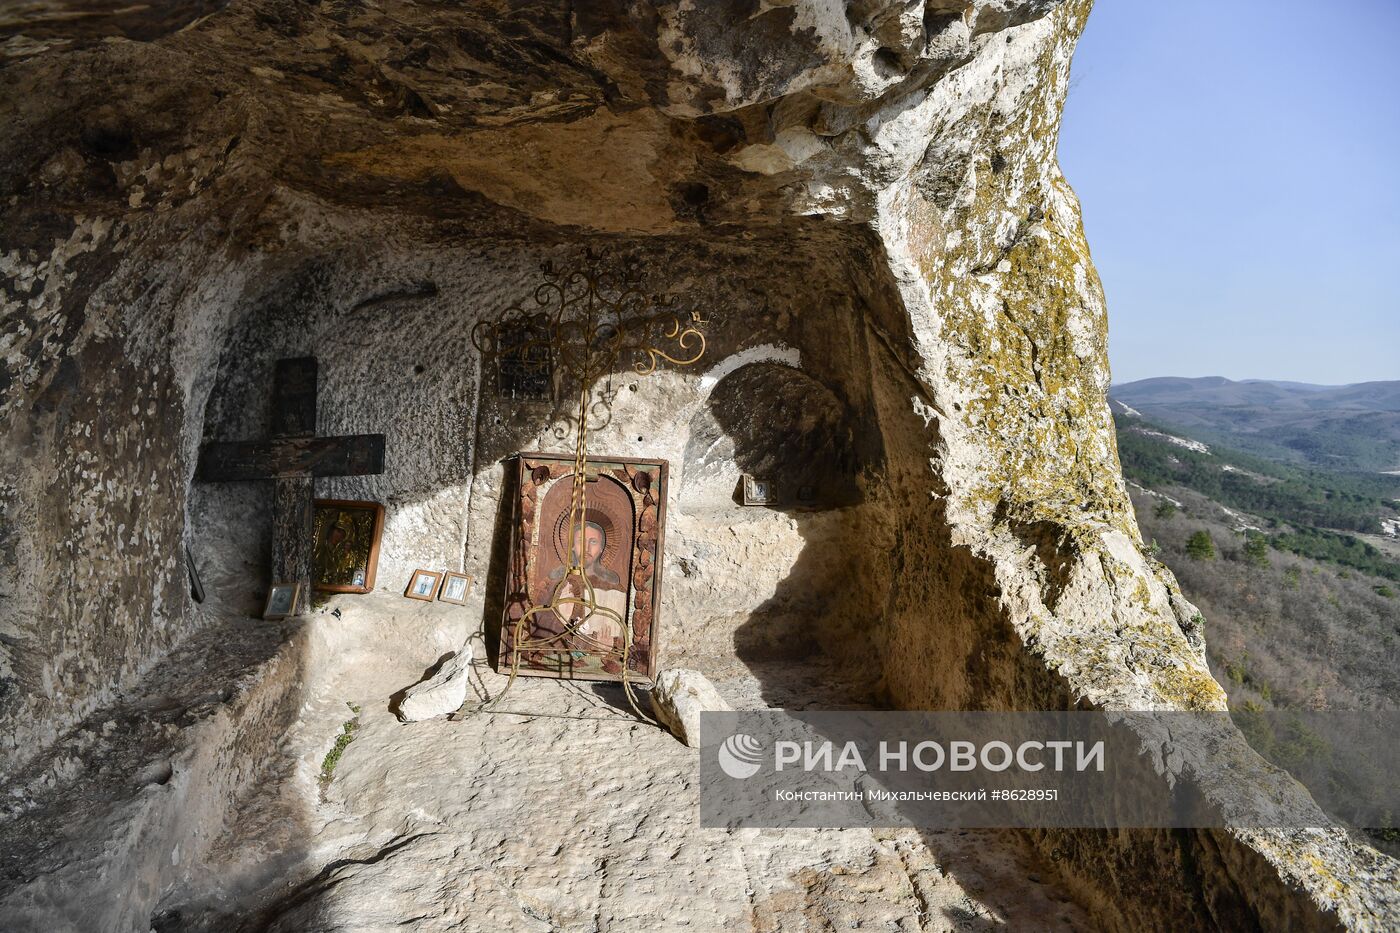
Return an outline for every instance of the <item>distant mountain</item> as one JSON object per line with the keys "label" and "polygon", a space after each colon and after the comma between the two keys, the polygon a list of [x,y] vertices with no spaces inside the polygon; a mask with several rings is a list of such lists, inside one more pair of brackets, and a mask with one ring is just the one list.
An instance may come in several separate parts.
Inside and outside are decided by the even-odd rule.
{"label": "distant mountain", "polygon": [[1359,411],[1400,412],[1400,381],[1380,381],[1333,386],[1273,380],[1231,380],[1221,377],[1184,378],[1180,377],[1158,377],[1117,385],[1111,390],[1112,394],[1134,406],[1199,404],[1214,407],[1267,405],[1271,412],[1294,411]]}
{"label": "distant mountain", "polygon": [[1234,381],[1221,377],[1186,378],[1160,377],[1117,385],[1109,391],[1119,413],[1126,409],[1168,427],[1178,428],[1209,444],[1223,444],[1286,463],[1307,464],[1336,470],[1379,472],[1400,470],[1400,381],[1379,381],[1336,386],[1265,380]]}

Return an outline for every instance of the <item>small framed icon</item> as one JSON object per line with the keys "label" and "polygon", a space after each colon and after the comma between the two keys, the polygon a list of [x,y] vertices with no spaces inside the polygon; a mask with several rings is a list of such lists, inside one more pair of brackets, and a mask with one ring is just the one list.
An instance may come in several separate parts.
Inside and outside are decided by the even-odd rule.
{"label": "small framed icon", "polygon": [[294,614],[300,593],[300,584],[296,582],[280,582],[272,584],[269,590],[262,618],[266,620],[277,620],[284,619]]}
{"label": "small framed icon", "polygon": [[443,574],[438,572],[422,569],[416,569],[404,594],[407,598],[429,601],[433,600],[441,582]]}
{"label": "small framed icon", "polygon": [[743,480],[742,500],[744,505],[748,506],[767,505],[771,504],[773,500],[773,486],[770,480],[745,474]]}
{"label": "small framed icon", "polygon": [[454,572],[446,572],[438,596],[438,600],[461,605],[465,604],[470,586],[471,578],[466,574]]}

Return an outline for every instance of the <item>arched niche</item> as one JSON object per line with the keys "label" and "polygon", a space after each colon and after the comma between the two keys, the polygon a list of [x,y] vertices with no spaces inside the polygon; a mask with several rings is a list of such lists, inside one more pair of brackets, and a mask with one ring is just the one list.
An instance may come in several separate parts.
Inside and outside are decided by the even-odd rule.
{"label": "arched niche", "polygon": [[[681,481],[668,538],[668,567],[668,624],[680,630],[666,641],[678,650],[666,662],[721,667],[734,657],[754,671],[766,691],[771,671],[812,671],[816,655],[858,670],[877,680],[875,644],[889,577],[887,507],[864,494],[869,480],[883,473],[884,452],[876,417],[849,404],[841,393],[796,366],[768,360],[746,364],[719,379],[689,423]],[[741,478],[746,473],[775,482],[775,501],[761,506],[742,505]],[[810,486],[814,494],[799,501],[797,491]],[[826,695],[818,688],[807,700]]]}
{"label": "arched niche", "polygon": [[831,388],[799,369],[784,363],[765,361],[748,364],[724,376],[712,389],[705,404],[691,420],[686,449],[686,467],[681,490],[681,504],[695,509],[741,502],[740,480],[745,473],[771,482],[774,493],[771,509],[818,511],[858,506],[864,499],[859,480],[861,473],[878,469],[883,454],[874,418],[860,415]]}

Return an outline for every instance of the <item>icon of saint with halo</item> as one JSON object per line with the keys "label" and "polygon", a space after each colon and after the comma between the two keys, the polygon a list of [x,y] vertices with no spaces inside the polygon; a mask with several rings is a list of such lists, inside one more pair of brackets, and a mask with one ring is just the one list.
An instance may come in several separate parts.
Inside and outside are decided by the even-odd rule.
{"label": "icon of saint with halo", "polygon": [[[623,620],[626,616],[627,593],[620,576],[605,563],[604,558],[608,553],[610,520],[600,510],[585,509],[584,519],[574,530],[570,564],[581,564],[588,586],[584,585],[576,572],[565,578],[569,567],[562,563],[547,575],[549,594],[558,594],[554,602],[555,611],[562,621],[575,627],[575,631],[593,641],[610,648],[623,639]],[[589,588],[592,588],[592,607],[588,606]],[[564,538],[561,527],[558,539]]]}

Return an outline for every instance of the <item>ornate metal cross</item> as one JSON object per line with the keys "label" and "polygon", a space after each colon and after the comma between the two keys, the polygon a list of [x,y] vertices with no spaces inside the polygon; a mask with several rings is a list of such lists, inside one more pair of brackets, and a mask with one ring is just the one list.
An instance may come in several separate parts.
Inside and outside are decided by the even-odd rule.
{"label": "ornate metal cross", "polygon": [[[544,281],[533,291],[532,302],[513,304],[495,318],[482,321],[472,330],[472,343],[485,359],[500,361],[504,353],[513,354],[515,365],[551,373],[555,398],[561,397],[566,379],[572,380],[578,394],[575,458],[568,528],[571,545],[582,525],[587,499],[588,417],[592,392],[597,381],[630,359],[632,371],[641,376],[653,372],[662,361],[681,366],[694,364],[705,354],[706,341],[700,327],[708,323],[697,310],[685,314],[673,308],[668,300],[642,293],[637,263],[623,261],[611,270],[604,267],[604,255],[588,249],[581,267],[558,272],[550,261],[543,264]],[[632,707],[644,720],[628,680],[633,629],[614,611],[599,604],[584,569],[583,549],[570,545],[567,570],[543,605],[530,608],[515,624],[509,681],[492,705],[506,693],[518,673],[520,654],[526,650],[552,650],[555,641],[581,637],[593,642],[577,630],[596,613],[610,618],[625,632],[621,659],[622,683]],[[562,620],[578,616],[577,607],[582,607],[581,617],[567,623],[565,633],[535,642],[521,637],[530,618],[551,611]],[[583,582],[579,589],[568,586],[572,578]],[[598,650],[615,650],[598,642]]]}

